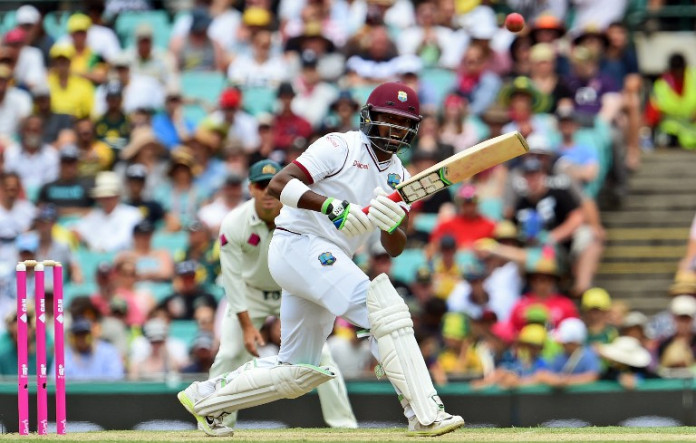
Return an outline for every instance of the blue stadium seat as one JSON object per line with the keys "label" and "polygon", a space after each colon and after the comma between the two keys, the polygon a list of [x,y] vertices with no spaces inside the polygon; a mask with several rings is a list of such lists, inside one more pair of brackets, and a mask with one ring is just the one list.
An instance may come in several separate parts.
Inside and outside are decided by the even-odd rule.
{"label": "blue stadium seat", "polygon": [[456,73],[452,70],[440,68],[429,68],[423,70],[420,75],[421,80],[433,88],[438,106],[442,104],[447,93],[455,88],[456,77]]}
{"label": "blue stadium seat", "polygon": [[2,18],[0,21],[0,32],[3,34],[14,28],[16,25],[16,11],[7,11],[2,14]]}
{"label": "blue stadium seat", "polygon": [[153,43],[156,47],[163,48],[168,47],[171,30],[172,27],[167,13],[162,10],[154,10],[152,11],[122,12],[118,16],[115,23],[115,29],[124,48],[128,48],[134,46],[134,33],[137,27],[142,23],[147,23],[153,28]]}
{"label": "blue stadium seat", "polygon": [[46,14],[43,21],[44,28],[47,34],[57,40],[67,33],[67,21],[71,14],[69,11],[51,11]]}
{"label": "blue stadium seat", "polygon": [[173,293],[173,288],[171,283],[165,282],[142,282],[137,284],[137,288],[145,290],[150,292],[154,298],[157,303],[161,301]]}
{"label": "blue stadium seat", "polygon": [[188,246],[188,233],[184,231],[181,231],[173,233],[161,231],[157,231],[153,236],[152,241],[152,249],[165,249],[173,256],[180,252],[185,251]]}
{"label": "blue stadium seat", "polygon": [[400,280],[406,283],[411,283],[415,278],[416,273],[419,268],[427,265],[425,254],[422,249],[405,249],[402,254],[392,259],[391,277],[395,279]]}
{"label": "blue stadium seat", "polygon": [[71,300],[76,297],[83,296],[90,296],[98,290],[98,286],[93,282],[80,284],[68,283],[64,284],[63,293],[65,306],[68,306]]}
{"label": "blue stadium seat", "polygon": [[432,232],[437,223],[438,215],[429,213],[417,213],[413,219],[413,225],[416,230],[422,232],[428,233],[428,234]]}
{"label": "blue stadium seat", "polygon": [[181,87],[184,93],[186,99],[199,101],[199,103],[186,104],[184,108],[184,115],[197,125],[208,113],[205,107],[213,108],[218,101],[218,99],[226,84],[226,79],[222,73],[218,72],[201,72],[189,71],[181,73]]}
{"label": "blue stadium seat", "polygon": [[274,106],[276,101],[276,89],[259,87],[254,87],[252,88],[243,88],[243,108],[249,113],[256,116],[262,113],[273,113]]}
{"label": "blue stadium seat", "polygon": [[207,116],[208,112],[202,106],[193,104],[184,105],[183,112],[185,119],[189,120],[196,126]]}
{"label": "blue stadium seat", "polygon": [[169,336],[180,340],[184,342],[188,345],[190,345],[194,339],[196,335],[198,330],[198,326],[196,322],[192,320],[173,320],[169,326]]}
{"label": "blue stadium seat", "polygon": [[96,271],[98,267],[102,262],[106,262],[112,264],[116,255],[116,252],[97,252],[82,248],[75,251],[76,259],[80,265],[83,273],[85,283],[92,283],[95,281]]}

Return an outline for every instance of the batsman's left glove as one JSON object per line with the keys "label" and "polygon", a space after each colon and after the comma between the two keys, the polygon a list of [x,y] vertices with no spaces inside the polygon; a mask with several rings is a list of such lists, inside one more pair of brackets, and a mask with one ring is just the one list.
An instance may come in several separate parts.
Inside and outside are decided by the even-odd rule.
{"label": "batsman's left glove", "polygon": [[345,200],[341,202],[339,200],[329,197],[323,204],[321,212],[327,216],[338,230],[344,232],[346,236],[358,236],[364,234],[373,230],[374,228],[367,215],[362,212],[362,208]]}

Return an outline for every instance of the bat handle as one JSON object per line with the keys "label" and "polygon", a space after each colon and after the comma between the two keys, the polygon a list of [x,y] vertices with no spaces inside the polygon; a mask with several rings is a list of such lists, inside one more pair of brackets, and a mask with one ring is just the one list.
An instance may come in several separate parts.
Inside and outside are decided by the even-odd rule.
{"label": "bat handle", "polygon": [[[387,197],[391,200],[397,203],[403,201],[403,199],[401,195],[398,191],[394,191],[394,192],[388,195]],[[362,210],[366,215],[368,214],[370,206],[365,206]]]}

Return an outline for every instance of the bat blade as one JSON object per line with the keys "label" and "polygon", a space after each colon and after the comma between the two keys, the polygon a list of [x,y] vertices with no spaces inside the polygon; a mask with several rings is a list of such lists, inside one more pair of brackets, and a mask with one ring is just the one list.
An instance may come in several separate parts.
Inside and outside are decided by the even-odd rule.
{"label": "bat blade", "polygon": [[[389,198],[394,201],[403,201],[410,204],[442,190],[454,184],[470,178],[487,169],[528,152],[529,148],[525,139],[519,132],[513,131],[485,141],[450,157],[404,181]],[[363,208],[366,213],[369,208]]]}

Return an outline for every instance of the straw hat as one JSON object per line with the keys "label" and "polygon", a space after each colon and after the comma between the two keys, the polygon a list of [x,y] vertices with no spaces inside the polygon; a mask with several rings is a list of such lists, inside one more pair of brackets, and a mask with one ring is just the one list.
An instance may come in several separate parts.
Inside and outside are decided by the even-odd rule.
{"label": "straw hat", "polygon": [[619,363],[638,368],[643,368],[648,366],[651,361],[651,355],[646,349],[642,347],[640,343],[636,338],[627,336],[622,336],[617,338],[611,344],[602,344],[598,346],[598,353],[604,358]]}
{"label": "straw hat", "polygon": [[98,173],[95,180],[95,185],[91,191],[91,196],[94,198],[115,197],[120,195],[121,191],[121,183],[117,174],[112,171],[104,171]]}
{"label": "straw hat", "polygon": [[674,283],[670,286],[669,290],[669,294],[673,296],[687,294],[691,294],[696,295],[696,273],[689,271],[678,271],[675,277]]}
{"label": "straw hat", "polygon": [[154,131],[149,127],[138,127],[132,131],[129,144],[124,147],[120,154],[121,159],[126,161],[130,160],[134,157],[146,146],[151,144],[155,144],[161,152],[164,148],[156,137]]}

